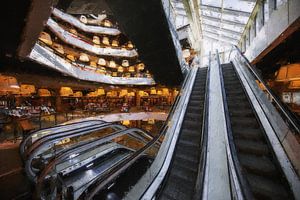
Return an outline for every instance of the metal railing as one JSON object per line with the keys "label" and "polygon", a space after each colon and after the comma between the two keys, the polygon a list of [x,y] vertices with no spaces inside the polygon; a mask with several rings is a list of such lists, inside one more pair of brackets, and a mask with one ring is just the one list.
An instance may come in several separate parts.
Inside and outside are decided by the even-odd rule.
{"label": "metal railing", "polygon": [[[255,78],[257,80],[262,84],[266,91],[270,96],[276,107],[287,124],[293,131],[295,133],[299,134],[300,132],[300,124],[299,120],[296,115],[292,113],[289,109],[278,97],[270,88],[266,83],[261,77],[256,70],[251,64],[247,58],[243,55],[239,48],[235,45],[236,46],[233,46],[231,51],[229,55],[229,59],[231,59],[231,56],[237,56],[239,60],[246,64],[249,70]],[[234,54],[231,53],[234,52]]]}

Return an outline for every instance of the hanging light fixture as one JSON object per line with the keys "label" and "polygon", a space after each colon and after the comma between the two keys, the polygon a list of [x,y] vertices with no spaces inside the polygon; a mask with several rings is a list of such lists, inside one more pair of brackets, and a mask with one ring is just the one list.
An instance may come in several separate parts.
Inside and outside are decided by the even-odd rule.
{"label": "hanging light fixture", "polygon": [[109,20],[105,19],[107,20],[104,20],[104,26],[107,27],[111,27],[112,25],[112,24]]}
{"label": "hanging light fixture", "polygon": [[83,95],[81,91],[78,91],[74,93],[73,96],[76,97],[82,97]]}
{"label": "hanging light fixture", "polygon": [[130,66],[128,70],[130,72],[135,72],[135,68],[132,66]]}
{"label": "hanging light fixture", "polygon": [[93,36],[93,43],[99,45],[100,45],[100,38],[97,36]]}
{"label": "hanging light fixture", "polygon": [[78,32],[74,29],[69,29],[69,32],[76,36],[78,35]]}
{"label": "hanging light fixture", "polygon": [[62,45],[55,43],[56,44],[52,44],[54,45],[52,46],[55,51],[61,54],[64,54],[64,49]]}
{"label": "hanging light fixture", "polygon": [[118,72],[122,73],[124,71],[123,68],[124,67],[119,66],[118,68]]}
{"label": "hanging light fixture", "polygon": [[22,84],[20,88],[20,91],[21,95],[29,95],[36,92],[35,86],[33,85]]}
{"label": "hanging light fixture", "polygon": [[144,70],[145,66],[143,63],[139,63],[137,67],[138,71],[140,71]]}
{"label": "hanging light fixture", "polygon": [[91,68],[92,67],[97,68],[97,66],[96,62],[92,61],[90,63]]}
{"label": "hanging light fixture", "polygon": [[49,34],[45,32],[41,32],[39,39],[40,40],[44,42],[46,44],[51,46],[53,44],[50,34]]}
{"label": "hanging light fixture", "polygon": [[119,42],[116,40],[112,40],[112,46],[114,47],[118,47],[119,46]]}
{"label": "hanging light fixture", "polygon": [[105,36],[105,37],[102,38],[102,43],[106,45],[110,45],[109,38]]}
{"label": "hanging light fixture", "polygon": [[97,88],[97,92],[96,90],[97,95],[102,96],[100,95],[105,95],[105,90],[103,88],[99,88],[98,90]]}
{"label": "hanging light fixture", "polygon": [[151,96],[152,95],[156,95],[157,93],[155,88],[153,86],[150,91]]}
{"label": "hanging light fixture", "polygon": [[87,24],[88,21],[86,16],[82,15],[81,15],[79,20],[83,23],[86,24]]}
{"label": "hanging light fixture", "polygon": [[112,72],[112,76],[115,77],[117,77],[117,72]]}
{"label": "hanging light fixture", "polygon": [[51,96],[51,92],[47,89],[38,89],[38,96],[42,97],[46,97]]}
{"label": "hanging light fixture", "polygon": [[68,53],[67,58],[73,62],[75,62],[75,58],[74,55],[69,54]]}
{"label": "hanging light fixture", "polygon": [[133,45],[130,40],[127,45],[128,48],[132,49],[133,47]]}
{"label": "hanging light fixture", "polygon": [[122,63],[123,68],[124,67],[128,67],[129,65],[129,61],[127,60],[123,60]]}
{"label": "hanging light fixture", "polygon": [[106,60],[102,58],[99,58],[98,61],[98,65],[105,66],[106,66]]}
{"label": "hanging light fixture", "polygon": [[60,92],[60,96],[69,96],[73,95],[73,90],[69,87],[61,87]]}
{"label": "hanging light fixture", "polygon": [[116,68],[116,64],[115,61],[111,60],[110,62],[109,60],[109,67],[112,68]]}
{"label": "hanging light fixture", "polygon": [[83,62],[89,62],[90,59],[89,59],[88,55],[84,53],[80,53],[80,55],[79,60]]}

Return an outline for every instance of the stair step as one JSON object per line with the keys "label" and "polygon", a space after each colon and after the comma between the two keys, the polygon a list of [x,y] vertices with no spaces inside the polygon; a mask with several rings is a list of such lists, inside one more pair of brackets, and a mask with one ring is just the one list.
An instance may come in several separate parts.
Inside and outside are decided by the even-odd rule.
{"label": "stair step", "polygon": [[175,176],[177,176],[189,183],[194,183],[197,176],[197,172],[196,174],[191,168],[195,166],[187,166],[187,168],[184,168],[178,165],[172,165],[172,172],[170,172],[177,175]]}
{"label": "stair step", "polygon": [[197,129],[201,128],[201,122],[197,121],[193,121],[191,120],[185,119],[183,123],[183,125],[188,127],[193,128],[197,130]]}
{"label": "stair step", "polygon": [[198,136],[197,140],[191,140],[191,138],[187,138],[187,139],[180,138],[179,142],[178,140],[178,145],[185,146],[193,147],[194,148],[198,150],[199,150],[198,148],[200,145],[200,139]]}
{"label": "stair step", "polygon": [[232,130],[234,138],[250,139],[253,140],[260,140],[264,138],[262,133],[260,129],[256,128],[239,127],[232,127]]}
{"label": "stair step", "polygon": [[270,199],[275,200],[290,199],[290,198],[286,189],[280,184],[279,183],[264,177],[248,174],[247,177],[249,183],[251,187],[255,197],[258,199]]}
{"label": "stair step", "polygon": [[241,117],[243,118],[239,117],[233,116],[230,118],[231,124],[231,126],[236,127],[248,127],[259,128],[259,125],[255,118],[251,117]]}
{"label": "stair step", "polygon": [[267,157],[263,156],[258,156],[249,154],[239,153],[238,157],[241,164],[246,171],[252,174],[254,174],[262,176],[267,176],[271,178],[274,177],[276,177],[277,173],[277,171],[274,165],[271,160]]}
{"label": "stair step", "polygon": [[266,144],[261,141],[257,141],[241,139],[235,139],[235,144],[239,152],[247,153],[250,154],[254,154],[259,156],[268,155],[269,153],[268,147],[267,144]]}
{"label": "stair step", "polygon": [[196,161],[197,161],[199,152],[197,152],[196,153],[195,148],[179,145],[178,145],[176,150],[177,152],[176,151],[177,156],[183,158],[187,160]]}
{"label": "stair step", "polygon": [[202,105],[200,106],[193,106],[189,105],[187,109],[187,113],[189,113],[202,114],[203,110],[203,106]]}
{"label": "stair step", "polygon": [[[180,167],[188,169],[186,170],[191,170],[196,173],[197,171],[198,166],[198,162],[194,161],[187,160],[185,159],[186,160],[182,159],[174,159],[174,160],[173,164],[176,165],[180,166]],[[195,166],[193,167],[188,167],[190,166]]]}
{"label": "stair step", "polygon": [[192,113],[188,112],[187,114],[186,112],[185,119],[188,120],[201,122],[202,117],[202,113]]}
{"label": "stair step", "polygon": [[230,116],[235,117],[255,117],[251,109],[233,109],[235,108],[229,110]]}

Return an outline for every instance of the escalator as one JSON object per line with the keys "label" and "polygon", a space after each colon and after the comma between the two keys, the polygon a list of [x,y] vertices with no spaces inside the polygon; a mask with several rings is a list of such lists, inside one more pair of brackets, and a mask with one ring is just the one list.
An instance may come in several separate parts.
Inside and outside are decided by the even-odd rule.
{"label": "escalator", "polygon": [[241,173],[243,178],[250,191],[251,198],[260,199],[293,199],[293,197],[285,177],[274,154],[271,146],[248,98],[238,76],[234,69],[233,64],[221,64],[227,103],[232,135],[232,141],[236,150],[237,159],[240,167],[241,167]]}
{"label": "escalator", "polygon": [[181,132],[178,139],[176,146],[175,152],[172,159],[173,159],[169,169],[169,173],[165,180],[163,184],[160,192],[159,199],[192,199],[195,192],[196,185],[197,181],[201,150],[202,126],[206,84],[207,68],[200,68],[197,72],[194,85],[192,91],[185,116],[183,122]]}

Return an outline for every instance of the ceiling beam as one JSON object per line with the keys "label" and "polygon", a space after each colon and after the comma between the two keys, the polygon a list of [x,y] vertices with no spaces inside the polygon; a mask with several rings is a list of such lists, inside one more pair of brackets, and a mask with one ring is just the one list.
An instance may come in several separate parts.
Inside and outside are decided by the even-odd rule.
{"label": "ceiling beam", "polygon": [[235,42],[239,41],[239,39],[233,38],[225,35],[219,34],[215,32],[212,32],[207,30],[203,30],[204,33],[206,33],[214,35],[218,37],[222,37],[222,38],[231,40],[231,41]]}
{"label": "ceiling beam", "polygon": [[204,4],[201,4],[200,7],[202,10],[208,10],[217,12],[221,13],[222,12],[225,14],[233,15],[238,16],[244,16],[248,17],[252,14],[249,12],[241,11],[232,9],[224,8],[223,9],[220,7],[213,6]]}
{"label": "ceiling beam", "polygon": [[[236,26],[241,27],[239,28],[244,28],[245,24],[238,24],[230,21],[222,20],[222,23],[225,24]],[[220,22],[220,19],[219,18],[215,19],[210,17],[204,16],[202,16],[202,21],[207,21]],[[209,24],[209,23],[210,22],[206,23]]]}
{"label": "ceiling beam", "polygon": [[233,34],[238,35],[240,36],[242,33],[242,31],[240,32],[234,30],[228,29],[227,29],[223,27],[220,28],[219,26],[215,26],[210,24],[202,23],[203,26],[206,27],[217,29],[220,29],[221,31]]}
{"label": "ceiling beam", "polygon": [[239,40],[241,36],[237,35],[232,35],[234,34],[227,33],[221,30],[215,29],[211,29],[207,27],[204,27],[203,31],[204,30],[208,32],[211,32],[216,34],[226,36],[232,38],[236,39],[234,40]]}
{"label": "ceiling beam", "polygon": [[[233,23],[235,25],[240,25],[244,27],[246,24],[244,23],[234,21],[225,19],[224,18],[223,16],[222,21],[223,22],[225,22],[231,24],[229,23]],[[221,19],[221,18],[210,16],[202,14],[202,17],[205,18],[213,20],[220,21]]]}
{"label": "ceiling beam", "polygon": [[216,38],[212,36],[204,35],[203,37],[208,39],[213,40],[217,42],[228,43],[226,44],[235,45],[237,44],[234,42],[230,42],[230,41],[217,38]]}

